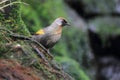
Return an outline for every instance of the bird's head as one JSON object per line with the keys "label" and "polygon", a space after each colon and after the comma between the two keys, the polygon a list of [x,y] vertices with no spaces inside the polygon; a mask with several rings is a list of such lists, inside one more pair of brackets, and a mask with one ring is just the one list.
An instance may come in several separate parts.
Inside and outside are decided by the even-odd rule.
{"label": "bird's head", "polygon": [[69,26],[70,25],[64,18],[60,17],[61,18],[57,18],[54,22],[58,25],[63,27],[68,25]]}

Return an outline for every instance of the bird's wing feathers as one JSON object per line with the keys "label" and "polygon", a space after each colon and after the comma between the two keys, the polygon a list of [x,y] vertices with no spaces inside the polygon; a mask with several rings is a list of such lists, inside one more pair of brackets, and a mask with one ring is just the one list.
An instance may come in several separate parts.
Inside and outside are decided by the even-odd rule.
{"label": "bird's wing feathers", "polygon": [[45,34],[45,33],[43,29],[41,29],[34,34],[38,34],[37,35]]}

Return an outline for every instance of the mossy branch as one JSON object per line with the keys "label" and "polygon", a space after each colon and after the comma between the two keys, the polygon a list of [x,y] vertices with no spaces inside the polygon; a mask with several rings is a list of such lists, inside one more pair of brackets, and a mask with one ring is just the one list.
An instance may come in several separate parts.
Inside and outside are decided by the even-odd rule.
{"label": "mossy branch", "polygon": [[[19,39],[32,41],[33,42],[37,44],[38,46],[39,44],[39,47],[43,49],[44,53],[48,55],[52,60],[53,58],[53,56],[51,54],[42,44],[35,40],[30,37],[28,37],[21,35],[16,34],[12,32],[11,31],[4,28],[0,28],[0,30],[2,30],[7,31],[9,36]],[[39,53],[38,52],[38,54],[39,54]]]}

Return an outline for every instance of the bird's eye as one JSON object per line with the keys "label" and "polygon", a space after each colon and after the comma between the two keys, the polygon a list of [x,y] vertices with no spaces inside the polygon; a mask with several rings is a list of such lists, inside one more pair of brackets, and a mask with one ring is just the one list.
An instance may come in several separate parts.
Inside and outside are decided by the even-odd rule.
{"label": "bird's eye", "polygon": [[63,20],[64,25],[66,23],[68,22],[65,20]]}
{"label": "bird's eye", "polygon": [[62,22],[62,26],[65,26],[68,22],[67,21],[63,19]]}

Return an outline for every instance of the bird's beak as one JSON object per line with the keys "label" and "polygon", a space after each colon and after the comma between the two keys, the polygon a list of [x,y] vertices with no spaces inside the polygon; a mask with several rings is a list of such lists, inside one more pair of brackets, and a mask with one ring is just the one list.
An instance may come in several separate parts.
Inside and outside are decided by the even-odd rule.
{"label": "bird's beak", "polygon": [[70,26],[70,24],[68,23],[65,24],[68,26]]}

